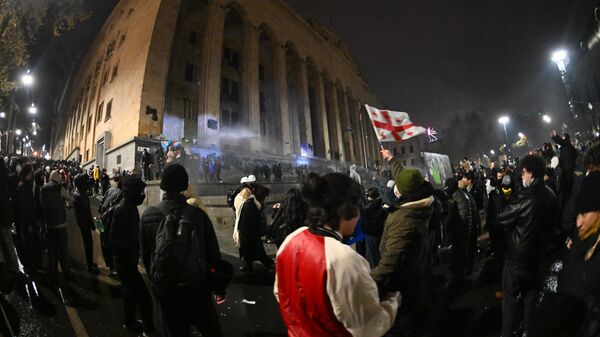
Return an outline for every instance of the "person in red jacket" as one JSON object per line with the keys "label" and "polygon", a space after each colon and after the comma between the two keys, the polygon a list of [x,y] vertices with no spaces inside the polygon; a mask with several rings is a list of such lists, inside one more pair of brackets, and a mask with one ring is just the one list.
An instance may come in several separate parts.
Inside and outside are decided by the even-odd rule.
{"label": "person in red jacket", "polygon": [[276,274],[274,293],[279,303],[281,313],[290,337],[317,336],[381,336],[387,332],[395,320],[401,295],[397,292],[386,295],[386,299],[381,302],[375,281],[371,278],[369,265],[367,261],[350,247],[342,243],[343,238],[351,236],[359,218],[359,210],[362,194],[362,187],[349,177],[338,173],[332,173],[321,177],[315,173],[310,173],[302,185],[302,195],[308,204],[307,221],[308,227],[301,227],[287,237],[277,253]]}

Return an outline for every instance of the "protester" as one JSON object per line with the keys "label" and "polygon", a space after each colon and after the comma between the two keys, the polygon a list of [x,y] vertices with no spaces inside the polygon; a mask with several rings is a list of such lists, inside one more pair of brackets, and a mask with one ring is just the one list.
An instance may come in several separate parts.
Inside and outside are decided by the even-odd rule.
{"label": "protester", "polygon": [[540,277],[538,269],[543,254],[542,239],[543,231],[556,220],[558,213],[558,203],[554,194],[543,182],[545,163],[542,157],[532,155],[528,155],[521,160],[523,185],[524,189],[515,196],[505,210],[498,215],[497,222],[507,232],[507,241],[506,260],[503,272],[502,288],[503,292],[502,303],[503,322],[502,327],[502,336],[520,336],[528,332],[535,309],[536,296],[540,286]]}
{"label": "protester", "polygon": [[[140,219],[137,206],[141,205],[145,198],[144,190],[146,185],[139,177],[130,175],[123,178],[122,183],[122,190],[123,198],[112,213],[110,237],[110,241],[115,267],[120,277],[124,306],[124,326],[129,330],[141,333],[151,333],[155,331],[153,319],[153,305],[150,295],[142,277],[137,268],[140,248],[139,227]],[[143,325],[135,320],[138,309],[142,317]]]}
{"label": "protester", "polygon": [[74,178],[74,182],[76,189],[73,195],[74,199],[73,206],[75,210],[76,220],[81,232],[84,246],[84,250],[87,264],[87,268],[90,273],[99,274],[100,272],[93,260],[93,243],[92,232],[95,228],[93,218],[91,213],[90,200],[88,196],[88,189],[90,188],[88,185],[88,177],[86,173],[81,173]]}
{"label": "protester", "polygon": [[433,188],[429,183],[425,182],[419,171],[415,169],[405,169],[398,158],[394,157],[388,150],[381,150],[383,157],[388,160],[396,183],[394,192],[399,200],[398,208],[387,217],[381,241],[380,254],[380,262],[371,274],[381,292],[400,291],[403,295],[403,304],[393,326],[387,336],[394,336],[399,335],[406,336],[414,336],[419,334],[418,329],[423,327],[418,323],[426,318],[424,312],[430,295],[431,269],[431,258],[427,249],[428,225],[432,214]]}
{"label": "protester", "polygon": [[29,164],[23,164],[20,174],[20,181],[16,191],[15,202],[15,224],[19,245],[19,257],[24,267],[26,274],[32,276],[41,268],[41,264],[42,258],[41,254],[40,227],[36,221],[35,204],[33,184],[33,167]]}
{"label": "protester", "polygon": [[296,188],[291,188],[286,194],[283,201],[273,206],[274,210],[273,220],[270,228],[270,235],[277,247],[280,247],[287,236],[305,224],[306,218],[306,205],[301,195],[300,189]]}
{"label": "protester", "polygon": [[99,193],[99,187],[100,183],[101,173],[100,169],[98,165],[96,165],[93,169],[93,177],[94,183],[93,187],[94,191],[94,195],[98,195]]}
{"label": "protester", "polygon": [[273,262],[266,254],[261,238],[261,230],[264,218],[261,214],[261,209],[263,206],[260,201],[254,194],[250,194],[241,207],[237,228],[239,232],[239,240],[240,256],[244,262],[244,266],[239,269],[245,272],[253,271],[253,261],[260,261],[266,269],[272,268]]}
{"label": "protester", "polygon": [[71,272],[67,249],[68,243],[66,225],[67,227],[66,210],[66,206],[65,202],[72,202],[73,198],[63,186],[63,182],[59,172],[55,170],[51,172],[49,182],[42,187],[40,192],[41,196],[41,202],[47,226],[48,234],[49,267],[51,275],[56,279],[58,275],[58,264],[60,260],[61,269],[63,274],[67,279],[71,277]]}
{"label": "protester", "polygon": [[380,257],[379,248],[381,242],[381,238],[383,234],[384,224],[387,217],[387,214],[383,208],[382,201],[380,197],[379,192],[376,188],[371,188],[366,192],[367,204],[364,211],[365,215],[365,222],[363,230],[366,236],[365,238],[366,252],[366,258],[369,262],[370,268],[375,268],[379,262]]}
{"label": "protester", "polygon": [[370,276],[368,263],[351,248],[341,242],[344,237],[352,235],[359,217],[359,211],[362,192],[361,187],[349,177],[338,173],[332,173],[321,177],[310,172],[302,186],[302,195],[309,205],[307,220],[310,228],[302,227],[287,237],[277,253],[277,268],[274,293],[279,303],[281,313],[290,336],[381,336],[393,325],[401,296],[398,292],[387,294],[384,301],[380,301],[376,284]]}
{"label": "protester", "polygon": [[[123,197],[121,189],[121,176],[116,173],[113,177],[114,185],[104,195],[99,207],[100,218],[106,218],[110,215],[107,214],[109,210],[119,204]],[[113,256],[109,242],[110,228],[110,220],[105,226],[105,230],[100,233],[100,239],[102,251],[106,266],[109,268],[109,276],[112,278],[116,278],[118,274],[114,267]]]}
{"label": "protester", "polygon": [[[217,303],[222,303],[225,299],[224,289],[213,289],[209,282],[208,271],[213,266],[220,264],[221,258],[219,246],[213,226],[207,215],[201,209],[188,205],[182,192],[188,188],[189,181],[187,173],[183,166],[175,163],[165,166],[160,186],[165,193],[160,203],[147,209],[142,216],[140,223],[140,250],[142,260],[152,282],[152,290],[162,318],[164,331],[167,337],[190,337],[190,328],[192,324],[205,336],[223,336],[216,310],[210,292],[215,290]],[[180,255],[181,251],[168,256],[161,253],[168,249],[173,241],[164,241],[165,228],[173,230],[176,225],[183,234],[175,241],[187,248],[188,256],[198,256],[192,260]],[[190,240],[193,236],[197,240]]]}
{"label": "protester", "polygon": [[142,175],[142,179],[145,181],[150,180],[150,173],[151,157],[147,149],[144,149],[142,154],[141,157]]}
{"label": "protester", "polygon": [[553,141],[560,146],[559,153],[559,160],[560,174],[558,177],[558,185],[557,183],[558,196],[561,207],[565,205],[571,195],[573,183],[575,164],[578,156],[578,152],[572,144],[571,145],[570,135],[566,133],[561,138],[554,129],[551,134]]}

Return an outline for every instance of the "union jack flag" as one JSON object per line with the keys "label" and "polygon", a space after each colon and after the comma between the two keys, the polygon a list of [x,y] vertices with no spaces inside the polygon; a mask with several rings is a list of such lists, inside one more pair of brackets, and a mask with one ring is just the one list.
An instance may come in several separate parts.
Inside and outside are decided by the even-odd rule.
{"label": "union jack flag", "polygon": [[380,142],[401,141],[406,140],[418,135],[426,132],[425,128],[412,123],[407,113],[387,110],[380,110],[376,108],[365,105],[368,114],[370,118],[378,138]]}

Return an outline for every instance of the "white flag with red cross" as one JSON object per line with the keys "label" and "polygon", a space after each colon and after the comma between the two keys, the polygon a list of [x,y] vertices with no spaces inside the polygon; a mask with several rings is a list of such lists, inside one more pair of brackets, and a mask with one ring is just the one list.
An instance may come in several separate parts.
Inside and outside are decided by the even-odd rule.
{"label": "white flag with red cross", "polygon": [[426,128],[413,124],[410,119],[408,113],[386,110],[382,110],[365,105],[368,114],[370,118],[378,138],[380,142],[401,141],[405,140],[426,132]]}

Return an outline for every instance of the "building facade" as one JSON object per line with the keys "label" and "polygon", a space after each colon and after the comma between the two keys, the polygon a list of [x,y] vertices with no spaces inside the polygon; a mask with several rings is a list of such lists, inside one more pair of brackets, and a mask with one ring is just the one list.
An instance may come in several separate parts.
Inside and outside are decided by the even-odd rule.
{"label": "building facade", "polygon": [[369,120],[364,110],[364,104],[379,105],[341,40],[329,31],[313,22],[302,19],[280,0],[122,0],[116,6],[92,44],[70,84],[66,98],[60,109],[53,138],[52,154],[54,158],[79,160],[83,165],[98,165],[109,170],[119,168],[132,170],[142,149],[156,147],[161,139],[183,141],[190,152],[218,150],[258,156],[263,155],[281,158],[316,158],[366,166],[378,159],[379,147]]}

